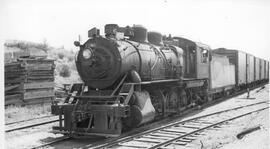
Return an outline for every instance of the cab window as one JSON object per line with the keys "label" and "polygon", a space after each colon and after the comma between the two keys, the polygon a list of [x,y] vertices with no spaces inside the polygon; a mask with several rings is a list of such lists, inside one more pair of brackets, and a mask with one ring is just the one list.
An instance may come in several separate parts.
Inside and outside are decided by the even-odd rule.
{"label": "cab window", "polygon": [[201,48],[201,62],[203,63],[207,63],[208,61],[208,53],[209,53],[207,49],[205,49]]}

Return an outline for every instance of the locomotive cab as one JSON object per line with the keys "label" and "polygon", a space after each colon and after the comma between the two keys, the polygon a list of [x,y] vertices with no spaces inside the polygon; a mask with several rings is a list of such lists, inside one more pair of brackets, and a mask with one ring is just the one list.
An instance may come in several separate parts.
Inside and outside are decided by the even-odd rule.
{"label": "locomotive cab", "polygon": [[180,37],[174,37],[173,39],[178,41],[173,44],[182,48],[184,52],[184,64],[185,62],[184,77],[187,78],[196,78],[198,79],[209,78],[209,55],[210,47],[204,44],[196,42]]}

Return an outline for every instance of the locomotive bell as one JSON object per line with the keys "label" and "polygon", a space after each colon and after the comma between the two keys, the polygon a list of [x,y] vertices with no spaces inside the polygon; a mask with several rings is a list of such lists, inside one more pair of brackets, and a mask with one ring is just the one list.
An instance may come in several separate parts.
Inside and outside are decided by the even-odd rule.
{"label": "locomotive bell", "polygon": [[158,32],[148,32],[148,41],[151,43],[155,45],[162,46],[163,45],[162,34]]}
{"label": "locomotive bell", "polygon": [[130,38],[132,40],[138,42],[147,42],[147,29],[145,27],[137,25],[134,25],[133,28],[134,36]]}
{"label": "locomotive bell", "polygon": [[124,122],[127,126],[131,127],[135,127],[153,120],[155,116],[155,110],[151,101],[150,94],[146,91],[135,91],[134,94],[133,104],[131,106],[131,116],[125,119]]}

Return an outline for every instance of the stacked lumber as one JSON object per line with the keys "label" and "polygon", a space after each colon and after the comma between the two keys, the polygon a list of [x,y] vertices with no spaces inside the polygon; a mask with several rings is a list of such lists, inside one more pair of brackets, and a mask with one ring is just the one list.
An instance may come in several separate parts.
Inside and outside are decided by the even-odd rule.
{"label": "stacked lumber", "polygon": [[17,60],[22,63],[24,66],[26,70],[25,80],[24,85],[24,101],[30,103],[34,103],[44,101],[50,101],[54,96],[54,60],[46,59],[29,59],[23,58],[25,59],[20,58],[22,59]]}
{"label": "stacked lumber", "polygon": [[18,103],[22,103],[23,95],[23,88],[25,77],[25,70],[22,66],[20,62],[13,62],[9,63],[5,63],[5,105],[7,104]]}
{"label": "stacked lumber", "polygon": [[[5,90],[5,105],[12,104],[33,104],[40,103],[51,102],[55,95],[54,90],[54,60],[48,59],[26,58],[19,58],[16,64],[20,65],[20,68],[14,66],[11,68],[6,67],[12,63],[6,64],[5,63],[5,89],[10,89],[7,91]],[[21,81],[14,81],[17,83],[10,83],[11,76],[7,76],[12,72],[13,72],[14,77]],[[13,93],[16,86],[16,93],[21,94],[16,96]],[[12,101],[10,98],[11,95]]]}

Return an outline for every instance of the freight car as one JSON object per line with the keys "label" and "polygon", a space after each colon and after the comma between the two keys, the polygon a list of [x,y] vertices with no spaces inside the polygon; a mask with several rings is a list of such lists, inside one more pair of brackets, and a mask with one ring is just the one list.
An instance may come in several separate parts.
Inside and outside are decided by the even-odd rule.
{"label": "freight car", "polygon": [[246,63],[247,67],[247,73],[246,71],[247,75],[246,73],[247,78],[245,79],[247,79],[246,83],[249,84],[251,84],[251,86],[254,86],[254,81],[255,69],[254,60],[255,62],[255,57],[253,55],[249,54],[247,54],[247,60],[246,58],[247,62],[246,60],[247,65]]}
{"label": "freight car", "polygon": [[265,61],[266,63],[265,72],[265,77],[266,75],[265,79],[265,82],[268,82],[269,80],[269,61]]}
{"label": "freight car", "polygon": [[55,132],[66,134],[73,136],[89,135],[110,136],[118,136],[124,128],[130,128],[138,126],[168,115],[176,113],[197,104],[202,104],[218,96],[231,93],[234,89],[236,84],[236,73],[235,64],[231,64],[226,56],[212,53],[209,46],[179,37],[163,37],[159,32],[147,32],[147,29],[141,26],[125,27],[120,27],[115,24],[107,24],[105,27],[105,36],[100,35],[99,29],[95,28],[88,31],[88,35],[89,39],[83,44],[77,41],[73,43],[80,49],[76,55],[75,63],[79,74],[84,83],[74,84],[71,88],[70,93],[63,104],[56,105],[52,105],[52,114],[59,115],[59,126],[52,127]]}
{"label": "freight car", "polygon": [[247,84],[247,78],[250,78],[249,73],[247,73],[247,69],[248,70],[250,65],[247,65],[247,61],[248,57],[247,53],[237,50],[231,50],[223,48],[219,48],[221,49],[216,49],[212,51],[214,53],[227,56],[229,58],[229,62],[234,65],[235,65],[235,72],[236,86],[240,88],[245,88]]}
{"label": "freight car", "polygon": [[221,55],[227,56],[229,59],[230,63],[234,64],[236,69],[235,68],[236,88],[237,90],[242,89],[249,87],[252,87],[261,83],[269,82],[268,78],[269,78],[268,74],[269,70],[268,66],[269,62],[265,60],[256,57],[250,54],[243,52],[239,50],[227,49],[223,48],[219,48],[219,49],[212,50],[212,53],[215,53]]}
{"label": "freight car", "polygon": [[262,82],[265,78],[265,60],[261,59],[260,60],[260,79]]}
{"label": "freight car", "polygon": [[260,81],[260,59],[256,57],[255,56],[254,68],[255,66],[254,70],[255,68],[255,73],[254,77],[255,79],[254,80],[257,85]]}

